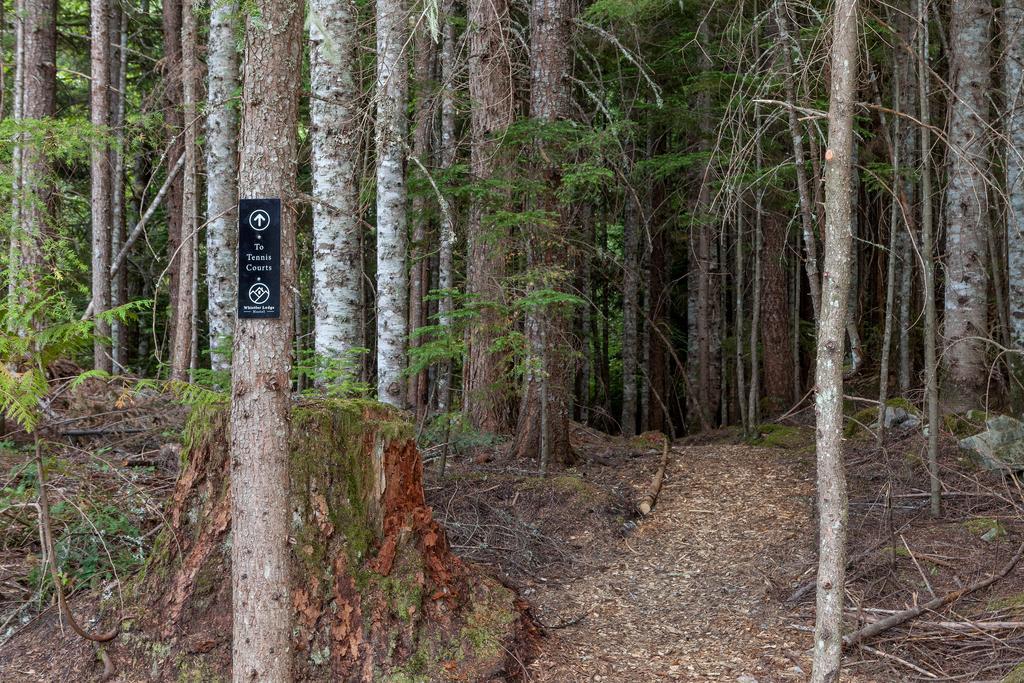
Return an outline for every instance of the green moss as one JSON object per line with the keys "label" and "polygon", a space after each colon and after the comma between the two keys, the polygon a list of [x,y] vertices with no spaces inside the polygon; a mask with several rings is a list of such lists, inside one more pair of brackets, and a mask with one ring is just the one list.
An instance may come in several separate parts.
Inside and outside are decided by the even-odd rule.
{"label": "green moss", "polygon": [[[293,493],[302,496],[304,508],[311,511],[314,507],[313,492],[335,488],[346,490],[348,505],[329,505],[330,523],[345,541],[351,566],[358,566],[367,555],[375,536],[367,505],[368,494],[372,486],[372,469],[370,459],[366,457],[365,439],[371,434],[381,446],[388,441],[412,437],[412,428],[399,412],[375,402],[361,399],[330,399],[301,404],[292,410],[292,447],[290,467]],[[296,530],[299,558],[312,571],[319,572],[325,564],[327,548],[323,541],[323,531],[315,525],[305,524]]]}
{"label": "green moss", "polygon": [[959,440],[977,434],[985,429],[985,424],[989,415],[986,412],[978,410],[971,410],[964,414],[948,414],[943,417],[943,424],[946,430],[954,434]]}
{"label": "green moss", "polygon": [[750,445],[773,448],[795,450],[814,449],[814,433],[810,428],[772,423],[765,423],[757,426],[756,431],[757,435],[747,441]]}
{"label": "green moss", "polygon": [[877,406],[870,406],[856,412],[848,417],[846,423],[844,430],[844,437],[851,438],[858,436],[859,434],[868,432],[871,425],[878,421],[878,410]]}
{"label": "green moss", "polygon": [[891,407],[904,409],[909,414],[920,416],[922,412],[912,402],[902,397],[895,397],[886,400],[886,406]]}
{"label": "green moss", "polygon": [[1015,666],[1002,680],[1001,683],[1024,683],[1024,661]]}
{"label": "green moss", "polygon": [[470,647],[474,655],[488,658],[498,656],[503,646],[503,641],[508,632],[508,628],[518,617],[510,591],[502,586],[495,585],[490,588],[490,594],[487,599],[479,599],[474,602],[473,609],[460,633],[464,646]]}
{"label": "green moss", "polygon": [[982,536],[987,535],[991,536],[990,540],[997,538],[1001,538],[1006,536],[1006,530],[1004,525],[998,520],[991,518],[979,517],[966,520],[961,523],[963,527],[973,534]]}
{"label": "green moss", "polygon": [[176,662],[177,673],[176,683],[218,683],[227,679],[220,676],[200,657],[184,656],[183,654]]}

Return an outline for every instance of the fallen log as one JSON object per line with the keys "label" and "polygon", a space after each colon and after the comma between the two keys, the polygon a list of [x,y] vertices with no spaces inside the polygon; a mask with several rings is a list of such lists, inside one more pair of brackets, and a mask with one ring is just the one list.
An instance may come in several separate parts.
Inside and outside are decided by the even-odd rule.
{"label": "fallen log", "polygon": [[860,629],[843,637],[843,648],[849,648],[892,628],[898,626],[927,612],[939,609],[969,594],[987,587],[1008,575],[1024,555],[1024,544],[1022,544],[1008,563],[1001,568],[999,572],[956,591],[935,598],[927,602],[891,615],[885,618],[867,625]]}
{"label": "fallen log", "polygon": [[662,486],[668,463],[669,444],[669,440],[666,435],[663,439],[663,445],[662,458],[658,469],[647,492],[639,502],[638,507],[642,515],[646,516],[651,513],[655,505]]}

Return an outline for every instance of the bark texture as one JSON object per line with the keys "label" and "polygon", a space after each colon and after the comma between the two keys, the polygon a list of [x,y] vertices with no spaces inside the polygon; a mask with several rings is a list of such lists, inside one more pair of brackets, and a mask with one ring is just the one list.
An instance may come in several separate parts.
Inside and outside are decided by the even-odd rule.
{"label": "bark texture", "polygon": [[786,249],[786,226],[776,215],[765,215],[762,222],[763,232],[761,263],[762,278],[760,295],[760,317],[763,348],[763,407],[767,414],[774,415],[789,407],[795,398],[792,394],[792,379],[796,369],[790,342],[790,317],[786,271],[784,256]]}
{"label": "bark texture", "polygon": [[[572,339],[571,314],[560,305],[542,307],[527,312],[526,335],[530,353],[513,448],[515,456],[539,460],[542,470],[549,464],[570,465],[576,458],[569,442],[569,429],[574,361],[571,355],[577,344]],[[568,118],[570,107],[570,75],[572,51],[567,48],[570,44],[574,4],[567,0],[533,0],[530,12],[531,119],[544,123],[552,123]],[[540,206],[557,224],[554,235],[541,235],[535,230],[528,238],[535,285],[562,291],[569,285],[573,261],[569,239],[563,233],[571,229],[567,218],[569,212],[555,196],[561,181],[561,171],[544,151],[544,143],[538,140],[541,179],[544,184],[539,201]]]}
{"label": "bark texture", "polygon": [[[469,422],[475,429],[490,433],[509,433],[513,427],[513,401],[507,379],[508,355],[493,348],[496,340],[503,334],[504,317],[500,310],[503,300],[502,284],[506,271],[503,235],[488,222],[488,216],[507,199],[507,193],[500,189],[492,189],[489,196],[475,198],[470,208],[467,229],[466,292],[480,312],[467,328],[465,364],[463,372],[464,411]],[[508,0],[467,0],[469,42],[469,81],[471,137],[470,168],[475,181],[485,181],[503,177],[500,134],[514,121],[515,99],[512,80],[513,66],[507,46],[511,31]]]}
{"label": "bark texture", "polygon": [[990,78],[991,2],[987,0],[952,0],[950,25],[952,96],[948,134],[949,146],[949,174],[945,198],[946,233],[944,343],[944,399],[949,409],[958,411],[980,405],[984,397],[987,379],[986,346],[981,339],[988,336],[988,259],[987,232],[989,228],[986,177],[987,168],[987,136]]}
{"label": "bark texture", "polygon": [[831,84],[825,174],[825,242],[824,273],[816,359],[816,427],[819,540],[815,634],[811,683],[830,683],[838,680],[841,665],[845,583],[847,513],[847,494],[842,454],[844,341],[848,308],[853,227],[852,205],[853,117],[856,95],[859,21],[857,0],[841,0],[834,5],[831,65]]}
{"label": "bark texture", "polygon": [[353,71],[357,59],[356,4],[350,1],[310,0],[311,131],[313,194],[316,201],[313,207],[313,303],[316,353],[325,359],[342,359],[360,344],[360,326],[362,307],[358,190],[358,91]]}
{"label": "bark texture", "polygon": [[238,108],[235,99],[239,81],[239,58],[236,43],[238,5],[236,0],[217,0],[210,8],[210,23],[208,43],[208,108],[206,120],[207,224],[206,243],[209,341],[211,368],[216,371],[230,371],[230,345],[234,330],[237,280],[236,273],[237,244],[238,162]]}
{"label": "bark texture", "polygon": [[99,135],[92,144],[91,157],[92,281],[92,303],[97,339],[94,343],[94,369],[110,372],[114,367],[104,339],[110,335],[110,325],[97,315],[109,310],[111,297],[110,263],[111,259],[111,185],[110,148],[106,137],[109,133],[110,113],[110,68],[111,52],[110,39],[110,0],[91,0],[90,8],[91,70],[90,98],[91,124]]}
{"label": "bark texture", "polygon": [[196,302],[194,294],[198,274],[195,269],[197,259],[198,215],[198,153],[196,135],[196,102],[197,60],[196,53],[197,31],[195,16],[190,0],[186,0],[182,8],[182,72],[181,76],[183,115],[187,124],[183,131],[184,159],[182,205],[182,237],[176,258],[179,264],[179,286],[177,292],[177,304],[174,308],[175,315],[174,334],[171,350],[171,379],[185,381],[189,378],[192,361],[193,334],[195,330],[194,309]]}
{"label": "bark texture", "polygon": [[[37,283],[45,275],[47,259],[45,249],[46,243],[52,236],[50,209],[52,198],[52,164],[45,154],[43,132],[38,129],[35,134],[23,135],[14,153],[19,158],[14,165],[20,176],[15,182],[22,192],[16,197],[19,222],[14,224],[11,239],[12,258],[10,262],[12,286],[24,296],[26,286],[38,296]],[[22,7],[18,30],[22,37],[16,68],[18,80],[22,81],[22,95],[20,105],[15,111],[15,117],[20,124],[42,123],[55,115],[56,63],[56,0],[30,0]]]}
{"label": "bark texture", "polygon": [[[1008,251],[1009,319],[1010,340],[1015,349],[1024,350],[1024,0],[1004,0],[1002,17],[1004,35],[1003,78],[1006,100],[1005,124],[1007,141],[1006,160],[1006,189],[1009,200],[1006,241]],[[1017,363],[1018,380],[1024,375],[1021,371],[1021,364]]]}
{"label": "bark texture", "polygon": [[291,676],[291,607],[284,587],[289,585],[289,543],[290,524],[288,462],[289,454],[290,360],[293,332],[293,288],[296,282],[294,184],[296,176],[296,132],[299,80],[295,76],[303,67],[300,47],[305,3],[282,0],[256,0],[257,19],[249,17],[246,29],[246,59],[244,69],[239,192],[242,197],[281,197],[281,307],[279,319],[239,319],[234,338],[230,449],[232,506],[233,672],[234,681],[289,681]]}
{"label": "bark texture", "polygon": [[376,0],[377,86],[376,152],[377,209],[377,391],[379,400],[390,405],[404,407],[406,399],[406,383],[402,373],[406,366],[408,277],[406,267],[408,244],[406,225],[405,141],[408,125],[406,111],[408,96],[407,48],[409,30],[405,0]]}

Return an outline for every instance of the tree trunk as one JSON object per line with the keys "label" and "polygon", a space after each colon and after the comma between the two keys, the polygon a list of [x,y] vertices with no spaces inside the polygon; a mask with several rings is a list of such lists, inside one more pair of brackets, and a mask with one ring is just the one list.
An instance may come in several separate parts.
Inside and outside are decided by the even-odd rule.
{"label": "tree trunk", "polygon": [[[19,210],[11,235],[14,254],[7,265],[11,269],[10,280],[19,298],[28,305],[36,305],[45,294],[39,282],[48,273],[46,246],[53,236],[50,213],[53,195],[53,166],[46,152],[45,133],[37,130],[34,134],[23,135],[15,153],[19,158],[15,171],[19,176],[15,181],[21,191],[17,195]],[[44,124],[55,115],[56,69],[56,0],[25,0],[17,19],[22,40],[18,56],[17,70],[22,84],[21,103],[14,115],[20,125]]]}
{"label": "tree trunk", "polygon": [[819,530],[819,553],[815,636],[811,683],[830,683],[838,680],[841,664],[845,588],[847,497],[842,451],[844,342],[850,281],[852,232],[852,211],[853,115],[856,97],[859,22],[857,0],[840,0],[835,4],[831,64],[831,84],[825,174],[825,199],[826,209],[824,274],[816,362],[816,429]]}
{"label": "tree trunk", "polygon": [[[910,173],[901,176],[903,208],[899,213],[900,227],[897,232],[897,243],[895,255],[898,260],[899,284],[898,294],[899,308],[899,353],[898,388],[899,394],[905,396],[910,388],[913,369],[913,357],[911,353],[911,334],[914,324],[912,314],[913,304],[913,275],[917,261],[911,238],[911,232],[917,224],[915,217],[918,191],[916,179]],[[895,49],[894,61],[899,72],[897,77],[899,92],[897,98],[899,106],[894,108],[911,117],[917,117],[917,67],[912,51],[917,39],[918,25],[912,11],[894,11],[895,21],[901,40],[908,47]],[[917,148],[917,127],[906,120],[899,120],[899,134],[895,136],[894,145],[903,168],[915,168],[919,154]]]}
{"label": "tree trunk", "polygon": [[623,392],[621,429],[624,437],[636,435],[637,421],[637,358],[639,350],[637,335],[639,296],[639,266],[640,208],[628,189],[625,204],[623,248],[623,315],[622,360]]}
{"label": "tree trunk", "polygon": [[[504,334],[500,309],[504,302],[502,286],[506,271],[505,237],[497,227],[488,224],[488,216],[508,202],[508,192],[492,188],[490,196],[474,198],[470,207],[467,236],[466,292],[480,313],[469,324],[466,334],[466,350],[463,374],[463,409],[472,428],[488,433],[507,433],[512,430],[514,419],[513,401],[507,376],[509,360],[505,353],[493,348],[497,339]],[[513,69],[508,46],[512,29],[508,0],[467,0],[469,43],[469,83],[471,130],[471,173],[478,183],[501,178],[505,173],[499,135],[514,121],[516,100],[510,75]]]}
{"label": "tree trunk", "polygon": [[179,277],[175,315],[174,334],[171,351],[171,379],[183,381],[189,380],[192,357],[195,301],[194,290],[197,274],[194,269],[197,255],[198,217],[198,172],[196,131],[197,35],[196,22],[191,1],[187,0],[182,4],[182,29],[181,36],[182,58],[182,107],[185,124],[183,132],[184,156],[182,206],[182,234],[177,256]]}
{"label": "tree trunk", "polygon": [[944,400],[951,410],[960,411],[981,405],[985,397],[987,381],[986,346],[980,339],[988,336],[987,273],[987,252],[988,208],[986,183],[990,62],[989,56],[991,0],[952,0],[950,38],[951,45],[950,70],[953,81],[949,128],[949,173],[945,199],[946,237],[944,343]]}
{"label": "tree trunk", "polygon": [[938,333],[936,319],[932,206],[932,185],[930,112],[928,96],[929,69],[928,65],[929,43],[927,0],[918,0],[918,19],[922,28],[919,34],[919,67],[918,76],[919,98],[922,125],[920,129],[921,150],[922,228],[922,255],[925,319],[924,340],[924,354],[926,378],[926,395],[928,419],[928,465],[930,478],[931,512],[937,518],[941,513],[941,484],[938,467],[939,399],[938,362],[936,358],[936,338]]}
{"label": "tree trunk", "polygon": [[[414,39],[415,51],[413,70],[415,94],[415,108],[411,154],[425,167],[429,169],[431,162],[434,132],[434,88],[438,49],[428,27],[425,23],[417,28]],[[427,303],[425,299],[430,287],[428,236],[430,219],[428,209],[430,203],[426,181],[423,188],[411,196],[412,214],[414,222],[410,250],[409,305],[408,309],[410,334],[427,324]],[[407,403],[414,412],[421,415],[427,408],[428,392],[427,374],[424,370],[408,376]],[[423,342],[418,336],[409,340],[410,348],[418,346]],[[424,173],[417,165],[417,170]]]}
{"label": "tree trunk", "polygon": [[[763,286],[763,213],[763,189],[756,188],[754,200],[754,238],[753,257],[754,261],[753,280],[753,290],[751,296],[751,319],[750,350],[751,380],[748,398],[748,418],[753,431],[760,421],[761,391],[760,355],[759,353]],[[755,108],[755,171],[759,177],[763,163],[762,138],[762,128],[759,113]]]}
{"label": "tree trunk", "polygon": [[[456,131],[455,84],[456,68],[455,15],[454,0],[443,0],[442,7],[443,18],[442,41],[440,56],[441,89],[440,162],[442,173],[448,173],[455,163],[457,150],[455,137]],[[438,305],[438,321],[443,330],[449,330],[454,306],[452,292],[454,285],[454,248],[456,239],[454,217],[450,201],[446,195],[441,218],[439,255],[438,262],[438,287],[443,293]],[[438,368],[437,399],[438,410],[443,416],[451,408],[452,359],[445,359]],[[444,455],[443,453],[439,469],[444,474]]]}
{"label": "tree trunk", "polygon": [[[165,131],[167,138],[167,152],[166,159],[168,174],[177,164],[184,150],[183,132],[184,122],[181,108],[182,86],[181,80],[182,66],[181,40],[182,22],[182,0],[162,0],[163,56],[162,65]],[[168,261],[170,313],[168,317],[170,327],[169,338],[174,339],[173,327],[177,319],[175,308],[178,302],[180,260],[174,257],[181,243],[182,227],[183,174],[176,174],[169,187],[164,204],[167,223],[167,239],[166,252]]]}
{"label": "tree trunk", "polygon": [[[1009,328],[1011,347],[1024,352],[1024,0],[1003,0],[1004,57],[1003,83],[1006,97],[1005,131],[1006,139],[1006,189],[1009,202],[1007,217],[1006,240],[1008,255],[1008,288]],[[1024,361],[1018,356],[1012,360],[1015,379],[1013,383],[1018,411],[1024,403],[1024,390],[1020,387],[1024,379]]]}
{"label": "tree trunk", "polygon": [[[571,313],[558,304],[526,312],[526,335],[530,356],[526,373],[513,451],[519,458],[536,458],[550,452],[549,463],[556,465],[570,465],[578,458],[569,444],[569,431],[572,387],[572,350],[577,346],[572,338]],[[531,62],[530,115],[534,121],[548,124],[568,119],[570,104],[571,40],[571,32],[574,4],[566,0],[533,0],[530,12],[530,58]],[[568,208],[557,199],[556,193],[561,184],[561,168],[553,162],[544,142],[538,140],[540,173],[544,188],[540,190],[540,209],[553,219],[555,226],[533,226],[528,244],[536,285],[564,292],[570,284],[565,273],[575,270],[571,242],[564,233],[571,230]],[[539,234],[552,229],[556,234]]]}
{"label": "tree trunk", "polygon": [[[110,147],[107,138],[110,121],[110,62],[111,58],[109,22],[110,0],[91,0],[90,8],[91,74],[90,97],[91,123],[98,135],[92,143],[91,156],[92,276],[92,304],[95,317],[94,368],[108,372],[112,371],[112,362],[104,339],[110,336],[110,325],[99,316],[110,308],[111,282],[109,275],[111,255],[111,188]],[[29,89],[26,83],[26,96]]]}
{"label": "tree trunk", "polygon": [[[113,151],[112,181],[113,185],[111,247],[112,257],[120,252],[126,238],[126,181],[125,158],[126,130],[128,14],[123,8],[116,7],[112,14],[117,18],[116,23],[112,22],[112,28],[117,27],[118,46],[116,66],[113,70],[117,77],[113,81],[116,85],[113,95],[113,122],[116,132],[116,139]],[[113,371],[121,374],[126,371],[128,359],[127,326],[124,321],[114,320],[111,326]],[[111,306],[115,308],[127,303],[127,280],[125,271],[111,277]]]}
{"label": "tree trunk", "polygon": [[790,328],[787,279],[784,258],[786,250],[786,225],[775,215],[766,215],[763,219],[761,302],[761,333],[763,345],[764,383],[763,388],[765,412],[772,415],[780,413],[792,404],[792,377],[795,371],[795,362],[789,340]]}
{"label": "tree trunk", "polygon": [[405,381],[408,297],[406,213],[405,152],[407,125],[408,76],[407,69],[408,16],[404,0],[376,0],[377,92],[376,144],[377,156],[377,386],[379,400],[393,406],[404,407],[406,400]]}
{"label": "tree trunk", "polygon": [[247,19],[243,84],[239,192],[241,197],[281,197],[282,203],[280,221],[280,317],[275,319],[239,319],[234,336],[230,444],[231,481],[233,633],[233,680],[237,683],[252,681],[291,681],[291,606],[288,593],[292,512],[289,506],[289,458],[290,358],[292,347],[292,290],[296,283],[294,185],[297,171],[296,130],[302,56],[301,44],[305,5],[287,0],[256,0],[255,15]]}
{"label": "tree trunk", "polygon": [[238,106],[234,100],[239,82],[239,57],[236,44],[238,0],[215,1],[210,8],[210,23],[208,43],[208,108],[206,120],[207,228],[206,238],[209,344],[212,371],[227,372],[231,367],[229,350],[234,330],[236,298],[238,171]]}
{"label": "tree trunk", "polygon": [[[358,191],[359,187],[358,102],[359,93],[354,72],[357,58],[357,6],[351,1],[310,0],[310,51],[311,97],[310,102],[313,192],[313,304],[316,353],[322,362],[355,362],[355,358],[345,358],[360,344],[360,323],[363,311],[360,284],[362,277]],[[353,374],[359,369],[357,364],[350,367]]]}

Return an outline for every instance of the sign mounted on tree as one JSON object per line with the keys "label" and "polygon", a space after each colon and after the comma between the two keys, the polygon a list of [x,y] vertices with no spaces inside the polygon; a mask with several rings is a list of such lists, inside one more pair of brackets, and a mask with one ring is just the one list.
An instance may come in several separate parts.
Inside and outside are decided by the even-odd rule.
{"label": "sign mounted on tree", "polygon": [[241,199],[239,203],[238,318],[280,318],[280,249],[281,203],[279,198],[261,198],[257,199]]}

